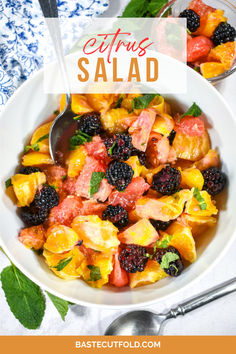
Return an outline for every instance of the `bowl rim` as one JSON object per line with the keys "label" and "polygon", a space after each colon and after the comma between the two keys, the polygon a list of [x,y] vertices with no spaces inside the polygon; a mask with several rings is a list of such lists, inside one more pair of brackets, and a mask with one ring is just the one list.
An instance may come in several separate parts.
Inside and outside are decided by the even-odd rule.
{"label": "bowl rim", "polygon": [[[164,294],[155,299],[147,301],[140,302],[135,304],[119,305],[107,304],[100,304],[88,302],[71,297],[66,296],[57,291],[53,290],[35,277],[30,274],[11,254],[11,252],[5,244],[3,239],[1,235],[2,233],[0,229],[0,245],[8,258],[21,272],[36,284],[43,290],[45,290],[60,298],[78,305],[92,308],[121,310],[122,309],[134,309],[138,307],[146,307],[159,302],[160,301],[170,298],[173,294],[177,294],[191,285],[193,285],[203,277],[219,262],[226,253],[236,237],[236,228],[231,237],[227,242],[222,250],[212,263],[205,269],[193,279],[189,282],[168,294]],[[38,77],[43,74],[44,68],[37,71],[17,89],[9,99],[0,114],[0,122],[8,108],[17,95],[24,90],[27,85]],[[235,115],[224,98],[217,90],[216,88],[196,72],[188,67],[187,70],[191,70],[191,75],[196,76],[197,80],[201,80],[205,83],[203,84],[208,86],[210,90],[213,90],[218,98],[228,111],[233,120],[236,122],[236,117]],[[96,291],[101,291],[101,289],[96,289]]]}
{"label": "bowl rim", "polygon": [[[235,61],[233,66],[228,70],[227,70],[223,73],[215,77],[210,78],[206,78],[204,79],[211,83],[217,83],[233,74],[234,73],[236,72],[236,61]],[[158,18],[162,18],[162,17],[166,11],[170,9],[173,4],[177,1],[181,1],[179,0],[169,0],[159,11],[156,16]],[[236,16],[236,5],[232,4],[229,0],[220,0],[227,3],[235,13]],[[236,40],[235,42],[235,47],[236,45]],[[187,63],[186,64],[187,66]]]}

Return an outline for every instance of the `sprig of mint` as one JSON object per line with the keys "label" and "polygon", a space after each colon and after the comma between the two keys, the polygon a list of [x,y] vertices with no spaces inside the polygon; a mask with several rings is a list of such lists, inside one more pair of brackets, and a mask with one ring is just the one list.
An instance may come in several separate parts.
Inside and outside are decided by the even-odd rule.
{"label": "sprig of mint", "polygon": [[157,96],[159,96],[159,94],[144,94],[141,96],[135,97],[132,102],[132,110],[137,109],[142,109],[147,108],[151,101]]}
{"label": "sprig of mint", "polygon": [[63,321],[65,321],[65,318],[68,312],[69,306],[67,301],[60,298],[46,291],[47,294],[55,307],[60,315]]}
{"label": "sprig of mint", "polygon": [[[176,253],[170,252],[166,252],[162,257],[161,264],[160,262],[160,266],[164,271],[164,269],[168,269],[170,265],[171,262],[172,262],[179,259],[179,257]],[[176,267],[175,266],[175,265],[171,265],[172,266]],[[178,269],[177,270],[178,272]]]}
{"label": "sprig of mint", "polygon": [[87,134],[82,132],[81,130],[77,130],[73,136],[69,139],[69,148],[70,150],[74,150],[79,146],[85,144],[86,142],[90,142],[92,141],[92,137]]}
{"label": "sprig of mint", "polygon": [[202,113],[202,111],[200,107],[194,102],[192,106],[187,110],[187,112],[181,115],[180,119],[186,116],[190,116],[197,117],[201,115]]}
{"label": "sprig of mint", "polygon": [[101,182],[104,177],[105,179],[105,173],[103,172],[93,172],[90,180],[89,191],[90,198],[96,193],[98,192],[100,183]]}
{"label": "sprig of mint", "polygon": [[170,242],[173,237],[173,235],[166,235],[168,236],[164,236],[161,240],[157,240],[155,244],[154,245],[153,249],[153,253],[155,253],[157,248],[166,248],[168,247]]}
{"label": "sprig of mint", "polygon": [[127,6],[126,7],[121,17],[155,17],[157,14],[161,9],[168,1],[169,0],[131,0]]}
{"label": "sprig of mint", "polygon": [[193,195],[195,199],[199,202],[199,206],[201,210],[206,210],[207,208],[207,203],[206,203],[204,198],[202,196],[198,188],[196,188],[198,187],[194,188]]}
{"label": "sprig of mint", "polygon": [[[38,329],[44,317],[45,309],[45,298],[40,288],[28,278],[11,262],[11,265],[3,269],[0,275],[0,279],[2,284],[2,288],[5,294],[6,300],[13,314],[26,329]],[[68,305],[73,304],[57,297],[47,292],[46,292],[62,318],[64,320],[69,308]],[[7,256],[1,247],[0,250]]]}
{"label": "sprig of mint", "polygon": [[5,181],[5,187],[8,188],[13,185],[12,184],[11,178],[9,178],[9,179]]}
{"label": "sprig of mint", "polygon": [[25,154],[26,153],[30,150],[39,151],[40,148],[39,147],[38,143],[49,138],[49,134],[45,134],[45,135],[41,137],[32,145],[27,145],[24,150]]}
{"label": "sprig of mint", "polygon": [[19,321],[23,326],[29,329],[35,329],[39,327],[41,323],[44,316],[45,310],[45,300],[42,292],[40,288],[29,279],[17,268],[13,264],[3,269],[1,273],[1,277],[2,287],[8,304],[11,310],[14,315]]}
{"label": "sprig of mint", "polygon": [[123,95],[120,95],[114,107],[115,108],[120,108],[121,106],[121,104],[123,100]]}
{"label": "sprig of mint", "polygon": [[96,281],[102,278],[101,274],[100,269],[98,266],[90,265],[87,266],[87,267],[90,271],[90,279],[89,277],[88,281]]}
{"label": "sprig of mint", "polygon": [[61,271],[62,270],[71,262],[72,258],[73,257],[68,257],[70,258],[65,258],[59,261],[59,262],[56,266],[50,267],[53,268],[57,269],[57,271]]}

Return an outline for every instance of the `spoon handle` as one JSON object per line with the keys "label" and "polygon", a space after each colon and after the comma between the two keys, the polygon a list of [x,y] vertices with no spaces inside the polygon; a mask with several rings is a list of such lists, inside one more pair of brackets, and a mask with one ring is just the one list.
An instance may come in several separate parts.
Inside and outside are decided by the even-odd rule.
{"label": "spoon handle", "polygon": [[175,317],[174,318],[178,316],[179,315],[183,315],[211,302],[217,299],[227,295],[235,291],[236,291],[236,278],[232,278],[234,279],[229,280],[224,283],[205,292],[179,305],[175,308],[171,309],[167,314],[167,319]]}
{"label": "spoon handle", "polygon": [[60,25],[58,15],[57,0],[38,0],[42,10],[49,32],[57,58],[61,72],[63,81],[65,87],[66,97],[68,104],[70,101],[70,92],[67,71],[64,56],[62,41],[61,36]]}

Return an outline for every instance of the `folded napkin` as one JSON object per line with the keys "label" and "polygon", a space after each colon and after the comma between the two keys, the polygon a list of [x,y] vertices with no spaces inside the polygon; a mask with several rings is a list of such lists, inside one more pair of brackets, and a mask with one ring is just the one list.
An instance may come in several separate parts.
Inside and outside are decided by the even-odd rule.
{"label": "folded napkin", "polygon": [[[51,57],[51,53],[46,50],[47,42],[45,38],[47,35],[47,30],[39,4],[37,0],[0,0],[0,95],[0,111],[18,86],[30,76],[34,72],[42,67],[44,61],[48,62]],[[60,19],[63,25],[63,45],[66,52],[71,48],[75,39],[71,34],[71,32],[66,30],[71,23],[68,19],[76,19],[81,16],[89,19],[102,13],[107,9],[109,0],[57,0]],[[82,21],[77,21],[75,26],[82,27]]]}

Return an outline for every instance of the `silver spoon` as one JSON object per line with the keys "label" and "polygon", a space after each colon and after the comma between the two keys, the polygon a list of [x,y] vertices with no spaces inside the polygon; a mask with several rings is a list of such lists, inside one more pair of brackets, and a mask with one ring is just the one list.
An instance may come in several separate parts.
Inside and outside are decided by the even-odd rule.
{"label": "silver spoon", "polygon": [[170,310],[164,314],[156,314],[152,312],[144,310],[133,311],[125,314],[119,317],[110,324],[105,333],[105,335],[156,335],[160,334],[162,326],[165,321],[170,319],[175,318],[180,315],[184,315],[189,312],[209,303],[217,299],[236,291],[236,277],[224,283],[201,294],[185,302]]}
{"label": "silver spoon", "polygon": [[71,95],[70,91],[68,78],[67,71],[64,58],[60,27],[58,16],[57,0],[39,0],[40,5],[51,37],[54,48],[58,62],[66,92],[66,103],[63,111],[57,116],[52,125],[49,136],[49,146],[50,154],[53,160],[57,164],[64,164],[64,155],[68,148],[68,142],[69,138],[73,133],[76,129],[77,123],[72,119],[75,115],[71,110]]}

